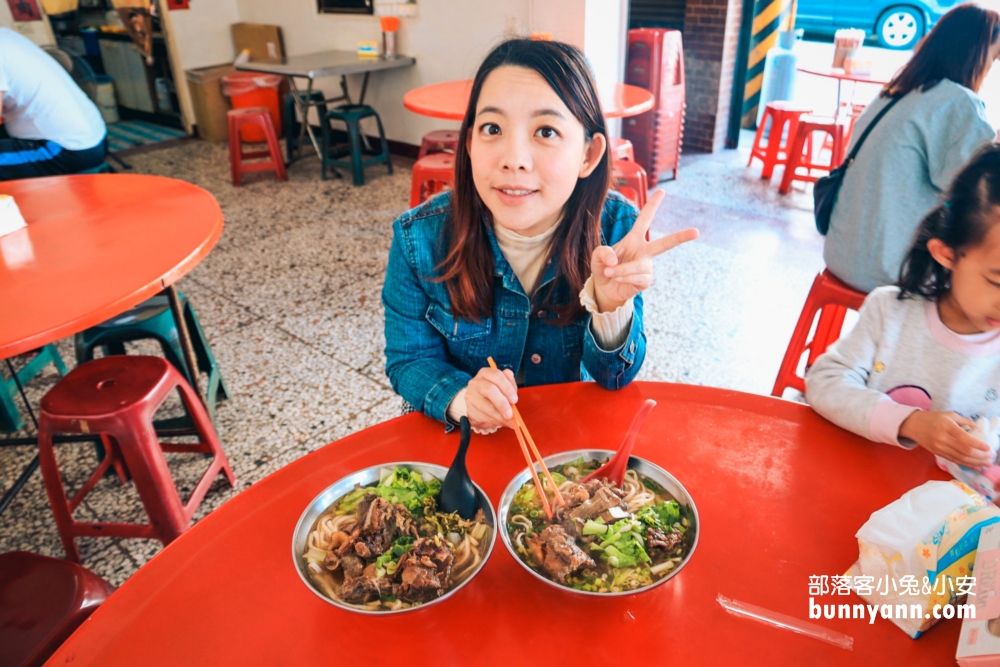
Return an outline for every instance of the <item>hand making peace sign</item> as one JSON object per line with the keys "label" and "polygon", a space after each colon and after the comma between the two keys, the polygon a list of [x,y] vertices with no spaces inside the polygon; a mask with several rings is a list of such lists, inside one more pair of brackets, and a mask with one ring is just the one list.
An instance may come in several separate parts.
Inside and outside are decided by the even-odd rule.
{"label": "hand making peace sign", "polygon": [[597,304],[600,312],[610,312],[621,306],[629,299],[651,285],[653,276],[653,265],[652,258],[681,244],[699,238],[698,229],[687,229],[650,241],[645,238],[656,211],[666,194],[661,190],[656,190],[639,214],[631,231],[613,246],[598,246],[592,254],[591,267]]}

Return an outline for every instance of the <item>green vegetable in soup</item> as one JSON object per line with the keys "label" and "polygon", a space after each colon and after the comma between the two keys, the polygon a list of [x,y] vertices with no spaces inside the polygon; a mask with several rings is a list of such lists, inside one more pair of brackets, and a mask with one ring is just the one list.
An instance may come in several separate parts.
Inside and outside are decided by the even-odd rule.
{"label": "green vegetable in soup", "polygon": [[647,506],[640,509],[636,516],[637,519],[649,527],[658,528],[669,532],[674,523],[680,521],[681,516],[679,503],[674,500],[662,502],[653,506]]}
{"label": "green vegetable in soup", "polygon": [[404,468],[397,468],[375,487],[368,490],[395,504],[401,504],[405,507],[417,518],[423,516],[426,508],[425,500],[435,498],[441,492],[441,482],[435,478],[425,481],[420,473],[410,471]]}

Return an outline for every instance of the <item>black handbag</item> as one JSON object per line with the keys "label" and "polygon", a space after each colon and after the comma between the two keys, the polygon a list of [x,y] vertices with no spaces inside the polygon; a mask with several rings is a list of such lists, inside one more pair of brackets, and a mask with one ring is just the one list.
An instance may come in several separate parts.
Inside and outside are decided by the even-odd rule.
{"label": "black handbag", "polygon": [[859,150],[869,134],[882,118],[901,97],[897,97],[891,100],[878,114],[862,134],[854,148],[842,164],[834,169],[826,176],[819,178],[814,185],[814,212],[816,227],[820,234],[825,236],[829,230],[832,213],[847,169],[853,162]]}

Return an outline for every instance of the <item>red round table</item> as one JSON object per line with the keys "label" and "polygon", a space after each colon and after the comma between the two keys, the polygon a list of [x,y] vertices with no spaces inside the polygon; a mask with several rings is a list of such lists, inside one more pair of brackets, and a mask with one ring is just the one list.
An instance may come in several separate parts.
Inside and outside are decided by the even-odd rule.
{"label": "red round table", "polygon": [[3,312],[0,322],[0,359],[11,357],[76,333],[111,318],[166,289],[193,268],[208,254],[223,232],[222,211],[213,196],[201,188],[179,180],[155,176],[118,174],[101,174],[52,177],[0,182],[0,193],[12,195],[28,225],[25,229],[0,237],[0,302]]}
{"label": "red round table", "polygon": [[[468,664],[491,665],[612,663],[626,665],[699,664],[872,664],[938,665],[952,663],[961,621],[943,621],[915,642],[885,619],[812,621],[855,638],[853,651],[725,613],[716,601],[717,594],[807,620],[809,576],[843,574],[859,554],[854,534],[873,512],[929,478],[944,478],[928,454],[870,443],[832,426],[801,404],[706,387],[639,382],[613,393],[588,382],[523,390],[518,407],[544,455],[568,449],[617,446],[635,411],[647,397],[659,401],[638,438],[634,453],[670,470],[692,494],[701,515],[700,541],[690,563],[668,583],[645,594],[622,598],[584,599],[540,583],[518,566],[500,542],[478,577],[446,602],[410,613],[380,617],[350,613],[319,600],[298,578],[290,550],[294,526],[307,504],[329,485],[358,468],[396,461],[423,461],[448,465],[458,444],[457,433],[445,435],[441,424],[414,413],[356,433],[296,461],[249,488],[204,519],[139,570],[54,654],[48,665],[179,665]],[[511,478],[525,466],[512,431],[474,438],[468,456],[469,471],[495,503]],[[817,602],[861,602],[853,597],[820,597]]]}
{"label": "red round table", "polygon": [[[830,78],[837,80],[837,102],[835,116],[840,114],[842,91],[842,85],[844,81],[849,81],[854,84],[861,83],[880,85],[885,85],[890,80],[883,77],[877,77],[872,74],[867,75],[861,74],[847,73],[843,68],[823,67],[813,67],[800,65],[796,68],[801,72],[818,76]],[[852,88],[851,95],[851,99],[853,99],[854,93],[854,88]]]}
{"label": "red round table", "polygon": [[[121,313],[162,292],[168,296],[186,363],[195,380],[198,376],[198,368],[174,284],[206,256],[221,236],[224,220],[218,203],[209,192],[186,182],[158,176],[118,174],[60,176],[0,182],[0,194],[12,195],[28,227],[0,237],[0,361],[34,349],[87,329]],[[38,467],[37,455],[0,499],[1,514]],[[35,445],[35,438],[5,438],[3,446]]]}
{"label": "red round table", "polygon": [[[470,79],[429,85],[411,90],[405,94],[403,101],[405,108],[415,113],[431,117],[459,121],[463,120],[467,109],[473,81]],[[651,92],[637,86],[625,84],[616,84],[612,93],[601,95],[601,104],[606,118],[635,116],[653,108],[654,98]]]}

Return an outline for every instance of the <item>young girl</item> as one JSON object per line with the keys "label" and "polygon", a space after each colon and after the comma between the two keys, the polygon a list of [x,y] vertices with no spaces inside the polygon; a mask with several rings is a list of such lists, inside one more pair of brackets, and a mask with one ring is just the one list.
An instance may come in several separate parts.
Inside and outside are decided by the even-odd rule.
{"label": "young girl", "polygon": [[879,287],[866,298],[856,329],[813,364],[806,378],[807,400],[818,413],[839,425],[869,439],[910,448],[920,446],[950,462],[977,470],[993,463],[991,452],[973,420],[1000,416],[1000,164],[1000,147],[993,145],[976,154],[954,179],[945,200],[923,219],[902,266],[898,286]]}
{"label": "young girl", "polygon": [[[655,193],[641,213],[609,188],[610,176],[606,127],[588,64],[576,48],[555,42],[511,39],[489,53],[475,78],[456,153],[455,188],[402,215],[396,222],[382,297],[386,321],[386,372],[395,390],[412,406],[433,418],[453,423],[465,415],[480,433],[509,425],[519,387],[581,380],[581,367],[602,386],[611,390],[628,384],[637,374],[645,355],[641,291],[652,283],[652,257],[698,235],[691,229],[649,242],[644,238],[663,193]],[[488,356],[493,356],[500,369],[489,369]]]}

